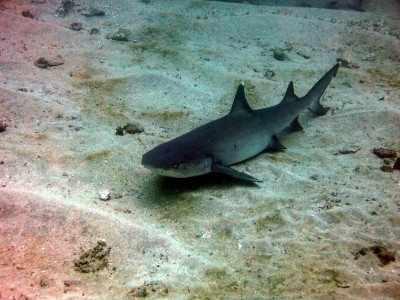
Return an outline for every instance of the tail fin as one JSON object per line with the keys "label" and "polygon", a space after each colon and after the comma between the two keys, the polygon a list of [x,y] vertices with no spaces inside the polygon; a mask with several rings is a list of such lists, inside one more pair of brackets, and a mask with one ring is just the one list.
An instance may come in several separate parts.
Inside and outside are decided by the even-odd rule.
{"label": "tail fin", "polygon": [[329,84],[332,78],[336,76],[338,68],[339,68],[340,64],[338,63],[326,73],[312,88],[304,97],[309,104],[308,109],[312,111],[316,115],[321,116],[326,114],[330,107],[323,107],[320,103],[320,99],[325,90]]}

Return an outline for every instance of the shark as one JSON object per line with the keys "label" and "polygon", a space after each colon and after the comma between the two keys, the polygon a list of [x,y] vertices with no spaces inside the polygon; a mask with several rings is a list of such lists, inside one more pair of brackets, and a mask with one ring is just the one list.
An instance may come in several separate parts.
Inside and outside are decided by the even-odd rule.
{"label": "shark", "polygon": [[277,150],[286,150],[276,135],[288,127],[292,131],[300,131],[304,130],[299,121],[299,114],[307,109],[317,116],[324,116],[330,108],[321,105],[320,100],[325,90],[336,75],[340,65],[338,62],[311,88],[305,96],[299,97],[295,94],[292,80],[289,85],[282,101],[276,105],[260,109],[252,109],[247,101],[243,82],[239,85],[231,108],[228,114],[194,129],[189,132],[157,146],[146,153],[142,157],[142,165],[157,174],[168,177],[185,178],[203,175],[213,172],[222,173],[237,179],[250,182],[259,182],[262,181],[246,173],[237,170],[231,166],[248,159],[268,149]]}

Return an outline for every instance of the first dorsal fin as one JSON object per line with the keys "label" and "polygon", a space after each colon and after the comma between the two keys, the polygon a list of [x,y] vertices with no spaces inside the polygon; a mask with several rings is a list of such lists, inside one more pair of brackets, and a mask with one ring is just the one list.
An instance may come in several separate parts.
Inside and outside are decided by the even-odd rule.
{"label": "first dorsal fin", "polygon": [[247,101],[245,95],[244,87],[244,83],[242,82],[239,86],[236,93],[233,104],[229,113],[230,114],[244,113],[248,113],[252,112],[252,110]]}
{"label": "first dorsal fin", "polygon": [[300,98],[299,97],[295,95],[294,90],[293,81],[291,81],[288,86],[287,90],[283,99],[281,102],[282,103],[286,103],[296,101]]}

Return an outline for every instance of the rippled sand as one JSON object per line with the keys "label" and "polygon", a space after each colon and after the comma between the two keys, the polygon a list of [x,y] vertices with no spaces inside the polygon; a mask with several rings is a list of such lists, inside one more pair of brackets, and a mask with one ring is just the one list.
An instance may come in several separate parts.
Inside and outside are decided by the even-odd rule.
{"label": "rippled sand", "polygon": [[[0,1],[0,121],[7,126],[0,136],[0,299],[132,299],[138,297],[183,299],[400,299],[400,293],[400,228],[400,171],[382,172],[385,161],[372,153],[373,148],[382,147],[400,151],[399,75],[400,71],[400,22],[393,14],[286,7],[275,7],[195,1],[78,1],[64,17],[56,14],[60,1]],[[227,113],[239,82],[244,79],[249,104],[258,108],[276,104],[281,100],[290,81],[294,80],[296,93],[301,97],[339,58],[344,62],[324,95],[323,104],[332,107],[326,116],[316,118],[306,112],[299,118],[305,131],[281,135],[280,140],[288,148],[285,152],[261,154],[234,167],[263,180],[259,185],[249,185],[218,175],[183,180],[165,179],[152,174],[140,165],[141,155],[156,145]],[[136,122],[144,128],[142,133],[115,135],[116,127]],[[105,16],[85,17],[81,13],[90,6],[105,10]],[[34,64],[41,57],[64,64],[41,69]],[[69,30],[71,23],[82,23],[82,31]],[[275,51],[284,51],[284,61],[273,56]],[[128,41],[111,40],[116,32]],[[111,198],[106,201],[99,199],[99,191]],[[390,171],[394,159],[385,159]]]}

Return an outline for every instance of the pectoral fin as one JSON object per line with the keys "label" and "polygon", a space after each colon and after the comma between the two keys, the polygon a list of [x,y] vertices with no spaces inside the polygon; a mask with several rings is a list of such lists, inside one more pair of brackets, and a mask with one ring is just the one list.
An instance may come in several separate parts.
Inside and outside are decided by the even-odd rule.
{"label": "pectoral fin", "polygon": [[289,126],[289,128],[293,131],[302,131],[303,129],[303,128],[299,122],[298,117],[300,116],[297,116],[291,123]]}
{"label": "pectoral fin", "polygon": [[259,180],[243,172],[241,172],[229,167],[220,165],[221,164],[216,164],[212,166],[212,171],[225,174],[234,178],[241,180],[253,182],[261,182],[261,180]]}
{"label": "pectoral fin", "polygon": [[267,149],[277,150],[281,150],[288,149],[283,145],[282,144],[277,137],[278,136],[273,135],[271,140],[270,140],[268,144]]}

